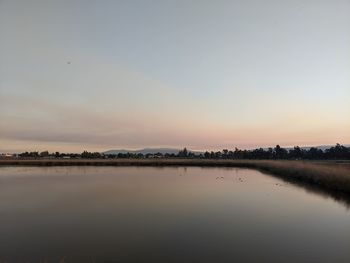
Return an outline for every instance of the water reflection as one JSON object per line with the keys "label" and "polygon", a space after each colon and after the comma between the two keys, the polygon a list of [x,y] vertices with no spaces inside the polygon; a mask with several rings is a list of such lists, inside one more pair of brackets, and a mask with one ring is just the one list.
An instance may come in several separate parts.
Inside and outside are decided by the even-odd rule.
{"label": "water reflection", "polygon": [[269,174],[270,176],[279,178],[285,182],[286,183],[294,185],[299,187],[305,190],[307,193],[314,194],[321,196],[325,199],[326,199],[330,198],[346,207],[347,210],[350,210],[350,194],[343,192],[335,191],[327,189],[327,190],[323,188],[313,184],[309,184],[298,180],[294,180],[291,178],[281,177],[277,175]]}
{"label": "water reflection", "polygon": [[348,203],[324,197],[323,192],[308,188],[302,188],[290,182],[252,170],[235,168],[133,167],[2,167],[0,171],[0,259],[10,262],[57,262],[64,256],[66,262],[166,262],[350,262],[348,247],[350,242],[350,215]]}

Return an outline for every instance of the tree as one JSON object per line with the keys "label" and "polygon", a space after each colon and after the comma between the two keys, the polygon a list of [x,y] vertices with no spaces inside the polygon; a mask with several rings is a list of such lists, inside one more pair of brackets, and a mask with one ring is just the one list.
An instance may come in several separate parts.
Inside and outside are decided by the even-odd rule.
{"label": "tree", "polygon": [[48,151],[44,151],[40,153],[40,157],[48,157],[49,156],[49,152]]}
{"label": "tree", "polygon": [[274,153],[275,159],[286,159],[287,155],[288,155],[288,151],[285,149],[280,147],[280,145],[276,145],[275,150],[274,148]]}
{"label": "tree", "polygon": [[227,149],[223,149],[222,153],[223,151],[222,156],[223,158],[227,158],[228,156],[228,150]]}
{"label": "tree", "polygon": [[178,156],[181,157],[188,157],[188,151],[186,147],[181,151],[179,151]]}
{"label": "tree", "polygon": [[324,154],[322,150],[314,147],[311,147],[306,153],[306,158],[309,159],[323,159],[323,156]]}
{"label": "tree", "polygon": [[295,146],[294,148],[289,151],[289,154],[290,158],[295,159],[301,159],[303,158],[303,154],[304,154],[302,149],[298,146]]}

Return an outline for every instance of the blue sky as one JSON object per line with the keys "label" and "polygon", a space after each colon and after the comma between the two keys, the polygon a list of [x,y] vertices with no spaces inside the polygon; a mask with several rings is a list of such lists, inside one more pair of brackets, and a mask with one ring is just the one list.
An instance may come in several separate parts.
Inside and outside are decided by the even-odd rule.
{"label": "blue sky", "polygon": [[169,147],[187,146],[194,149],[217,149],[235,147],[247,148],[279,144],[287,146],[298,145],[314,145],[350,142],[350,1],[341,0],[301,1],[64,1],[4,1],[0,1],[0,151],[40,150],[63,151],[100,150],[112,148]]}

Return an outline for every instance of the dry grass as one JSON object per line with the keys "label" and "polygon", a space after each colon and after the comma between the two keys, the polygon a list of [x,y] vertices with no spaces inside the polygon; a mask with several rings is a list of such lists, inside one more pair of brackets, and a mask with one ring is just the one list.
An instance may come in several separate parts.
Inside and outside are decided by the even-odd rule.
{"label": "dry grass", "polygon": [[223,160],[201,159],[177,159],[172,159],[88,159],[66,160],[44,160],[40,159],[34,160],[1,160],[0,165],[5,165],[10,166],[14,165],[45,166],[188,166],[211,167],[239,167],[256,169],[277,175],[283,178],[297,180],[316,185],[325,189],[350,193],[350,167],[349,163],[338,163],[326,161],[322,162],[302,161],[261,160]]}

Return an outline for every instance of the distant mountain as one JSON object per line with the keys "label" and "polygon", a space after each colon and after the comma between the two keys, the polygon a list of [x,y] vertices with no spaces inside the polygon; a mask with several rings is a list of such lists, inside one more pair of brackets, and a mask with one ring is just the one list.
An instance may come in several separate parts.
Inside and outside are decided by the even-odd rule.
{"label": "distant mountain", "polygon": [[158,153],[167,154],[165,153],[172,154],[177,154],[180,150],[181,149],[167,148],[145,148],[143,149],[137,150],[133,150],[121,149],[109,150],[102,153],[107,154],[114,154],[123,153],[123,154],[128,153],[139,154],[137,153],[148,154],[153,154]]}

